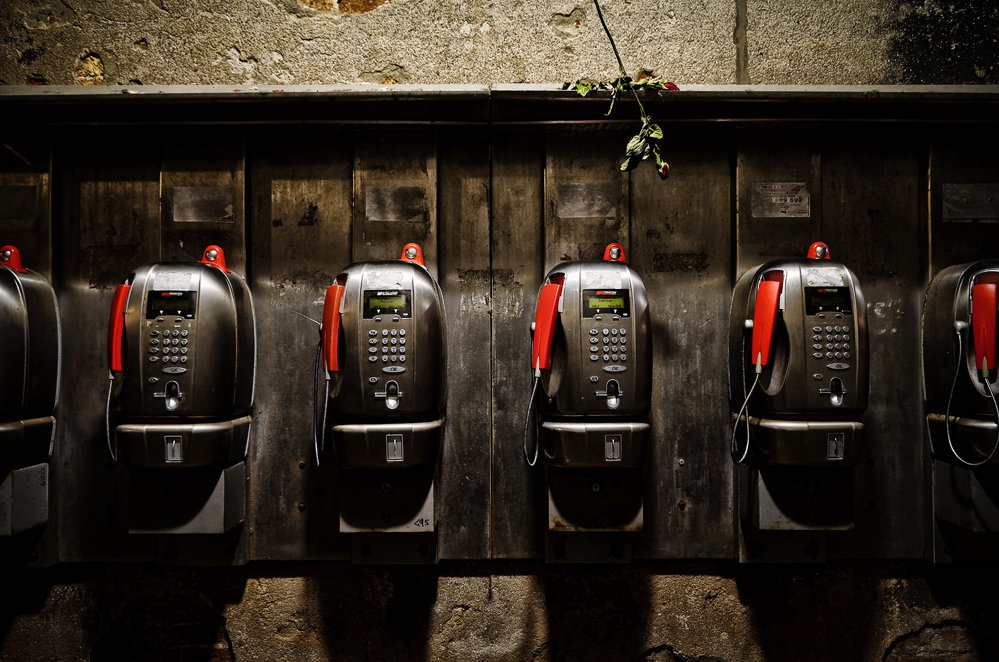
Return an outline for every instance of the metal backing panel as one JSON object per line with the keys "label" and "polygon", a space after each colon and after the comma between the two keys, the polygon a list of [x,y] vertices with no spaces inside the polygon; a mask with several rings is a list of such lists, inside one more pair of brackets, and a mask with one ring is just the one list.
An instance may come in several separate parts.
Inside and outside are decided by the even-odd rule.
{"label": "metal backing panel", "polygon": [[542,536],[546,524],[542,466],[528,467],[522,450],[524,429],[531,387],[531,341],[530,326],[535,316],[539,286],[544,275],[544,178],[545,172],[544,133],[498,134],[493,139],[492,168],[492,223],[490,236],[492,272],[492,399],[491,556],[497,558],[538,558],[543,554],[544,540]]}
{"label": "metal backing panel", "polygon": [[[306,140],[294,133],[254,137],[249,150],[252,177],[250,195],[252,249],[251,268],[258,326],[258,374],[250,462],[251,470],[250,497],[252,556],[256,559],[349,559],[350,539],[338,533],[339,508],[337,501],[335,459],[331,439],[326,440],[322,469],[317,468],[313,440],[314,379],[319,326],[325,293],[341,269],[352,262],[351,237],[353,134],[312,135]],[[325,382],[320,374],[321,407]]]}
{"label": "metal backing panel", "polygon": [[50,154],[48,141],[39,141],[33,136],[29,138],[8,137],[4,152],[0,156],[0,245],[13,245],[19,249],[24,267],[43,274],[52,281],[51,230]]}
{"label": "metal backing panel", "polygon": [[439,536],[438,552],[440,558],[488,558],[490,554],[490,468],[492,381],[488,351],[491,339],[490,214],[489,139],[483,135],[442,135],[439,151],[439,268],[447,318],[448,404],[438,492],[437,528]]}
{"label": "metal backing panel", "polygon": [[707,134],[687,134],[669,141],[665,158],[676,166],[665,183],[647,163],[631,173],[631,247],[629,263],[643,277],[648,295],[653,327],[653,373],[650,451],[646,457],[646,525],[634,555],[657,558],[732,558],[735,548],[732,506],[734,484],[732,464],[728,452],[727,378],[726,365],[727,320],[731,294],[731,163],[727,137]]}

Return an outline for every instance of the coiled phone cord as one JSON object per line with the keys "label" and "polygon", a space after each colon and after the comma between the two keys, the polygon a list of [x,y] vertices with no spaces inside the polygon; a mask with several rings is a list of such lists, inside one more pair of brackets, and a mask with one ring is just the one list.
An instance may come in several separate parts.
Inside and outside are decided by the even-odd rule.
{"label": "coiled phone cord", "polygon": [[108,394],[106,402],[105,423],[106,423],[106,438],[109,452],[113,462],[117,462],[117,455],[112,444],[111,419],[111,404],[113,391],[114,379],[113,374],[109,374],[109,385]]}
{"label": "coiled phone cord", "polygon": [[[950,429],[950,411],[956,386],[961,370],[963,355],[963,333],[968,326],[962,322],[955,324],[955,330],[958,340],[957,364],[945,412],[945,427],[948,444],[953,455],[966,466],[975,467],[988,463],[999,449],[999,429],[997,429],[996,442],[992,450],[986,458],[978,462],[969,462],[960,456],[953,445]],[[997,416],[997,427],[999,427],[999,404],[987,377],[987,369],[983,361],[982,372],[982,380],[991,397]]]}
{"label": "coiled phone cord", "polygon": [[[541,380],[540,361],[540,357],[535,368],[533,383],[525,424],[523,442],[523,450],[528,466],[533,467],[537,462],[540,444],[540,430],[534,414],[539,385]],[[528,441],[532,420],[534,421],[536,443],[533,456],[533,459],[528,451]]]}
{"label": "coiled phone cord", "polygon": [[324,445],[328,409],[329,393],[329,373],[324,370],[326,382],[323,394],[322,425],[318,428],[319,418],[318,408],[319,390],[319,377],[320,367],[322,360],[322,344],[321,340],[317,347],[317,351],[314,376],[314,420],[313,424],[314,438],[314,447],[317,467],[320,466],[322,453]]}

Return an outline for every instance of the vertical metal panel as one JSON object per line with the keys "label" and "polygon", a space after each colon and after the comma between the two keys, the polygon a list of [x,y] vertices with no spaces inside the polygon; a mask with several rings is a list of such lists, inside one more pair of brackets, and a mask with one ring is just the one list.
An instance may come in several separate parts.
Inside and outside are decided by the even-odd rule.
{"label": "vertical metal panel", "polygon": [[679,558],[733,557],[735,552],[733,501],[733,468],[728,451],[729,417],[727,411],[726,331],[731,293],[731,179],[730,140],[724,135],[688,134],[669,140],[668,160],[675,165],[669,180],[662,182],[652,167],[643,164],[631,174],[631,252],[627,257],[646,283],[654,333],[652,440],[646,467],[646,526],[636,556]]}
{"label": "vertical metal panel", "polygon": [[19,249],[24,267],[43,274],[52,281],[51,226],[49,177],[50,169],[50,150],[48,141],[8,138],[0,157],[0,245],[14,245]]}
{"label": "vertical metal panel", "polygon": [[493,374],[492,477],[492,558],[540,558],[544,553],[543,529],[546,525],[546,501],[543,493],[542,466],[528,467],[522,451],[523,433],[531,387],[530,361],[531,349],[530,326],[534,319],[537,294],[543,277],[544,231],[544,137],[540,132],[529,134],[498,134],[493,139],[492,200],[492,365]]}
{"label": "vertical metal panel", "polygon": [[325,136],[268,136],[250,144],[251,271],[258,327],[258,361],[251,462],[250,488],[252,559],[350,558],[348,537],[338,534],[338,503],[332,467],[336,462],[331,442],[327,440],[322,471],[316,465],[313,443],[313,387],[319,326],[311,320],[320,320],[325,292],[340,270],[352,261],[350,237],[353,155],[351,141],[340,134]]}
{"label": "vertical metal panel", "polygon": [[[772,259],[804,257],[809,244],[822,238],[822,212],[821,159],[818,141],[814,134],[802,131],[759,131],[742,133],[738,138],[738,147],[736,183],[737,199],[736,267],[734,275],[736,279],[747,269]],[[752,190],[758,183],[803,182],[808,184],[811,197],[811,215],[806,218],[752,217]]]}
{"label": "vertical metal panel", "polygon": [[628,138],[625,133],[550,130],[547,135],[547,164],[545,180],[545,248],[544,263],[546,272],[559,262],[582,259],[600,259],[607,244],[616,241],[629,249],[629,214],[628,177],[621,174],[619,167]]}
{"label": "vertical metal panel", "polygon": [[490,553],[490,468],[492,377],[488,358],[491,345],[490,194],[489,139],[485,135],[442,136],[439,157],[439,201],[440,249],[438,259],[448,325],[448,375],[449,397],[438,493],[438,552],[440,558],[488,558]]}
{"label": "vertical metal panel", "polygon": [[[201,259],[204,248],[213,243],[223,248],[228,268],[246,278],[246,267],[244,203],[244,159],[243,136],[229,132],[208,134],[199,131],[180,133],[164,138],[162,150],[161,201],[162,254],[164,260],[188,261]],[[192,198],[197,202],[200,198],[208,204],[182,206],[181,202],[190,202]]]}
{"label": "vertical metal panel", "polygon": [[[937,134],[930,142],[929,173],[929,208],[931,247],[929,278],[948,266],[984,259],[995,259],[999,254],[999,223],[996,218],[982,219],[945,219],[943,205],[944,185],[962,184],[967,185],[986,184],[999,185],[999,136],[995,132],[978,132],[974,134],[959,132]],[[999,207],[999,198],[993,204]]]}
{"label": "vertical metal panel", "polygon": [[437,252],[437,171],[436,136],[433,132],[415,131],[399,132],[365,131],[357,134],[355,146],[353,228],[352,241],[354,261],[395,259],[399,257],[405,244],[411,242],[420,244],[428,270],[435,279],[438,275]]}
{"label": "vertical metal panel", "polygon": [[869,408],[861,418],[866,427],[862,460],[855,470],[855,523],[853,533],[827,536],[829,557],[919,557],[923,554],[922,537],[928,510],[923,507],[927,479],[926,448],[922,441],[925,425],[920,384],[920,324],[925,271],[919,260],[921,237],[919,182],[920,142],[899,136],[862,134],[839,134],[825,141],[822,154],[823,206],[823,239],[828,243],[832,260],[842,261],[858,276],[867,304],[871,365]]}
{"label": "vertical metal panel", "polygon": [[107,321],[114,287],[124,281],[134,266],[159,259],[159,156],[158,143],[137,137],[109,141],[102,135],[100,140],[85,139],[61,146],[56,162],[61,164],[62,192],[63,280],[58,292],[62,317],[64,377],[62,381],[52,476],[52,490],[61,561],[134,560],[155,558],[155,538],[136,539],[127,535],[127,473],[121,464],[113,465],[108,455],[104,414],[108,389],[106,354]]}

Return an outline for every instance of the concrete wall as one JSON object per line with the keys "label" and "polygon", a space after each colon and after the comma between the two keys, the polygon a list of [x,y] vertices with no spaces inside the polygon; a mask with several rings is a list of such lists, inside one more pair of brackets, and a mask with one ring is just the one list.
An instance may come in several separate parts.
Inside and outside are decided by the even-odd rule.
{"label": "concrete wall", "polygon": [[[517,0],[482,1],[354,0],[12,0],[0,6],[0,84],[173,84],[276,85],[358,83],[557,83],[584,77],[603,78],[616,75],[617,68],[594,8],[588,0],[536,2]],[[965,0],[954,2],[887,0],[788,3],[781,0],[604,0],[604,13],[630,73],[647,69],[682,84],[966,84],[999,82],[999,7],[991,0]]]}

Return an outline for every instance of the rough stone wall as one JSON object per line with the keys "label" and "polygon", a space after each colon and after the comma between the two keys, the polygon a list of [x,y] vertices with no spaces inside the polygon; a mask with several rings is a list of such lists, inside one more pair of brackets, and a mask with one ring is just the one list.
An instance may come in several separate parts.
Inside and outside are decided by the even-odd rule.
{"label": "rough stone wall", "polygon": [[[617,66],[590,0],[554,0],[549,2],[448,0],[11,0],[0,4],[0,84],[185,84],[266,85],[372,83],[377,84],[558,83],[583,77],[602,78],[616,75]],[[845,0],[838,2],[763,0],[603,0],[604,12],[629,72],[648,70],[683,84],[828,84],[999,83],[999,6],[992,0]]]}
{"label": "rough stone wall", "polygon": [[551,567],[530,562],[445,563],[435,567],[362,567],[343,564],[257,565],[233,569],[182,569],[133,566],[65,567],[4,579],[9,590],[0,610],[0,660],[94,660],[326,661],[331,660],[555,661],[640,660],[652,662],[745,662],[763,660],[855,660],[971,662],[999,657],[999,618],[992,599],[999,582],[979,568],[929,567],[923,564],[848,564],[791,568],[737,566],[732,563],[637,563],[629,567]]}

